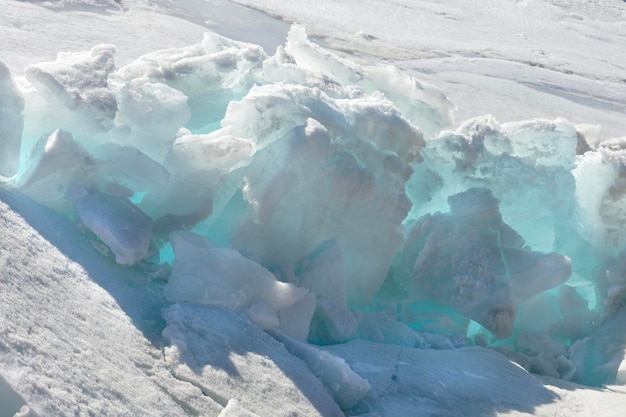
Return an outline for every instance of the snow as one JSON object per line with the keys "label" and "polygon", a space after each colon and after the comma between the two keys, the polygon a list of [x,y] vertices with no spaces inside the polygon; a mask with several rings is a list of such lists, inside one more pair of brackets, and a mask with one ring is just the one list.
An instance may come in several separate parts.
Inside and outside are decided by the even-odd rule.
{"label": "snow", "polygon": [[565,381],[597,386],[623,382],[626,221],[624,60],[625,6],[604,0],[589,1],[534,0],[472,3],[457,1],[280,2],[276,1],[65,0],[50,2],[6,2],[0,23],[0,127],[0,271],[3,301],[0,307],[0,415],[407,415],[559,415],[591,415],[601,403],[603,416],[621,415],[625,392],[619,387],[592,389]]}

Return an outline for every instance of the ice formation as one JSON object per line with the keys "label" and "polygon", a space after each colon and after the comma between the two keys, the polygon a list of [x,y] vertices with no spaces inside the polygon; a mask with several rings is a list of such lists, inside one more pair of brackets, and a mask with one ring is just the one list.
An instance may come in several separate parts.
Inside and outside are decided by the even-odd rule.
{"label": "ice formation", "polygon": [[[623,316],[626,302],[626,232],[626,161],[624,141],[588,145],[583,130],[563,119],[500,124],[490,116],[468,120],[455,131],[449,131],[451,104],[439,90],[423,85],[393,68],[364,67],[345,61],[310,42],[302,28],[293,26],[285,46],[269,57],[260,47],[209,34],[197,45],[151,53],[120,69],[114,66],[115,47],[102,44],[85,53],[61,54],[55,62],[29,66],[18,90],[4,66],[0,67],[0,173],[9,187],[76,220],[97,249],[120,265],[136,266],[167,282],[163,286],[166,347],[165,359],[175,378],[191,383],[218,404],[219,415],[277,415],[278,402],[250,401],[254,388],[272,381],[255,379],[261,372],[242,375],[247,350],[259,355],[258,341],[273,352],[279,341],[321,380],[302,403],[304,416],[316,407],[321,415],[334,415],[364,404],[383,411],[389,406],[375,398],[382,389],[380,381],[366,381],[380,363],[359,363],[350,348],[371,350],[367,357],[403,355],[401,348],[371,347],[378,343],[405,347],[412,361],[418,361],[415,348],[453,349],[475,343],[502,351],[533,372],[600,386],[615,379],[626,345]],[[234,330],[256,334],[236,348],[237,358],[219,358],[211,364],[212,344]],[[225,385],[228,372],[240,375],[243,382],[224,397],[211,392],[211,384]],[[464,357],[482,359],[483,350],[465,350]],[[403,381],[411,390],[423,390],[418,381]],[[338,406],[325,404],[328,394]],[[324,350],[311,345],[338,345]]]}
{"label": "ice formation", "polygon": [[0,177],[11,177],[17,173],[19,167],[21,140],[23,125],[23,117],[24,101],[21,94],[12,81],[9,70],[3,62],[0,62]]}

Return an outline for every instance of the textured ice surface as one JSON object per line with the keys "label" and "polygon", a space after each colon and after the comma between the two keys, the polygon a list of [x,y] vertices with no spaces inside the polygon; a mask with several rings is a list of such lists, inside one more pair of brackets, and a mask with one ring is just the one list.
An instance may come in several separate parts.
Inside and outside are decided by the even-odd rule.
{"label": "textured ice surface", "polygon": [[47,100],[51,114],[55,119],[57,126],[73,130],[77,133],[91,133],[109,130],[113,125],[113,120],[117,110],[117,104],[114,94],[108,87],[108,76],[114,69],[115,46],[109,45],[100,45],[93,48],[88,52],[59,54],[56,61],[29,66],[25,71],[25,76]]}
{"label": "textured ice surface", "polygon": [[367,380],[356,374],[343,359],[319,348],[294,340],[283,334],[277,331],[269,332],[279,341],[283,343],[286,349],[295,356],[302,360],[309,368],[314,375],[319,378],[331,396],[341,409],[346,410],[352,409],[366,394],[371,388]]}
{"label": "textured ice surface", "polygon": [[235,398],[246,409],[261,416],[342,416],[341,412],[317,379],[306,367],[303,362],[288,354],[283,346],[242,316],[225,310],[184,303],[171,305],[164,313],[167,324],[164,334],[172,343],[164,352],[166,362],[177,379],[187,381],[202,390],[204,394],[223,406],[227,406],[228,399]]}
{"label": "textured ice surface", "polygon": [[459,414],[478,417],[515,410],[531,413],[536,406],[554,401],[555,395],[529,374],[496,353],[482,348],[475,347],[452,350],[419,349],[361,341],[353,341],[327,347],[328,351],[342,358],[362,377],[367,379],[372,387],[363,400],[360,411],[365,415],[380,416],[452,416]]}

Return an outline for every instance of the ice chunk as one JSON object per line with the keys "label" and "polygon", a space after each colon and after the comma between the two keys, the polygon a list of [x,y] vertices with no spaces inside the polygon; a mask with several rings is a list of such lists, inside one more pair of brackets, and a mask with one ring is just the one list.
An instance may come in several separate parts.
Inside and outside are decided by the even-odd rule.
{"label": "ice chunk", "polygon": [[[393,153],[380,149],[371,142],[355,138],[342,113],[311,91],[300,87],[296,88],[284,86],[264,90],[275,97],[287,93],[289,98],[280,98],[298,108],[304,100],[309,101],[321,120],[309,118],[304,125],[294,127],[281,137],[275,136],[274,131],[282,131],[281,123],[292,124],[292,113],[280,113],[275,129],[270,116],[259,117],[255,139],[268,133],[264,147],[260,146],[249,165],[235,174],[242,180],[230,182],[240,188],[240,193],[231,191],[227,194],[237,209],[216,211],[208,223],[197,229],[212,237],[224,232],[224,227],[216,228],[220,223],[232,225],[225,242],[233,247],[255,254],[264,265],[277,266],[287,278],[293,275],[295,267],[327,240],[335,238],[350,261],[347,273],[347,293],[351,302],[364,303],[372,297],[384,279],[393,255],[400,246],[402,238],[400,226],[410,206],[404,192],[404,184],[411,169],[402,159]],[[235,134],[245,137],[246,129],[255,129],[255,124],[236,119],[241,131]],[[246,99],[255,110],[255,100],[250,94]],[[242,115],[232,113],[234,118]]]}
{"label": "ice chunk", "polygon": [[71,133],[58,129],[48,136],[42,137],[32,151],[30,157],[27,161],[25,171],[18,176],[15,186],[22,189],[32,198],[40,202],[44,202],[50,205],[55,205],[63,196],[69,185],[73,183],[82,185],[88,189],[94,182],[97,163],[93,157],[78,143],[74,140]]}
{"label": "ice chunk", "polygon": [[414,167],[415,172],[407,184],[407,193],[414,204],[409,220],[417,219],[422,215],[446,210],[448,197],[472,187],[487,187],[501,203],[499,208],[509,224],[515,225],[515,229],[534,249],[549,252],[559,249],[569,256],[585,251],[584,240],[569,220],[578,216],[575,198],[576,185],[571,170],[575,162],[576,134],[574,126],[562,120],[550,121],[538,120],[502,126],[492,117],[481,117],[466,122],[454,133],[447,132],[428,142],[422,152],[425,162]]}
{"label": "ice chunk", "polygon": [[93,165],[96,163],[91,156],[79,143],[75,142],[71,133],[58,129],[46,137],[42,137],[31,153],[29,164],[25,172],[19,178],[16,185],[23,188],[56,173],[60,171],[69,171],[74,169],[78,166]]}
{"label": "ice chunk", "polygon": [[191,110],[191,119],[188,124],[194,128],[200,128],[220,121],[224,114],[226,107],[231,100],[243,97],[254,83],[266,57],[261,46],[236,41],[222,37],[214,33],[205,33],[202,43],[186,47],[157,51],[146,55],[120,69],[111,75],[111,82],[115,89],[122,89],[124,84],[142,78],[152,83],[161,83],[179,91],[188,98],[187,104]]}
{"label": "ice chunk", "polygon": [[594,268],[593,273],[595,279],[597,294],[600,298],[603,306],[605,310],[611,313],[618,309],[626,303],[626,249],[614,258],[609,258],[604,262],[598,265]]}
{"label": "ice chunk", "polygon": [[165,166],[173,172],[208,171],[217,170],[222,174],[238,167],[256,152],[256,144],[251,140],[239,138],[229,134],[222,129],[205,135],[184,135],[175,140],[165,160]]}
{"label": "ice chunk", "polygon": [[500,354],[483,348],[473,347],[448,350],[418,349],[402,346],[385,345],[366,341],[357,340],[324,348],[330,352],[344,359],[356,373],[368,380],[371,388],[361,401],[360,409],[368,410],[370,415],[393,417],[416,416],[485,416],[507,411],[531,413],[540,405],[552,403],[557,397],[532,376]]}
{"label": "ice chunk", "polygon": [[315,313],[312,319],[309,334],[309,341],[313,343],[323,345],[343,342],[351,338],[355,332],[357,325],[357,321],[349,309],[344,305],[339,304],[333,300],[321,298],[317,300]]}
{"label": "ice chunk", "polygon": [[283,333],[292,338],[306,343],[308,337],[310,324],[316,307],[316,299],[315,294],[310,293],[298,300],[291,306],[279,310],[280,329]]}
{"label": "ice chunk", "polygon": [[316,251],[302,260],[296,271],[299,286],[307,288],[314,293],[320,298],[330,300],[340,306],[346,306],[347,302],[346,289],[346,269],[345,256],[337,240],[333,239],[323,243]]}
{"label": "ice chunk", "polygon": [[97,191],[91,191],[85,196],[74,201],[74,206],[78,217],[84,225],[96,235],[113,253],[118,264],[127,265],[133,265],[147,256],[149,247],[153,224],[151,219],[125,197],[107,194]]}
{"label": "ice chunk", "polygon": [[344,60],[314,44],[308,40],[304,28],[298,25],[293,25],[288,35],[285,51],[293,57],[299,66],[306,69],[314,74],[320,74],[345,85],[354,85],[359,87],[369,94],[378,91],[382,93],[399,107],[403,117],[409,120],[418,127],[428,136],[433,135],[451,123],[452,106],[443,93],[433,87],[423,85],[416,80],[402,73],[394,67],[379,68],[375,67],[362,67]]}
{"label": "ice chunk", "polygon": [[24,108],[24,100],[21,94],[12,81],[10,72],[4,62],[0,61],[0,176],[11,177],[17,173],[19,167],[20,157],[20,150],[22,135],[24,124],[23,112]]}
{"label": "ice chunk", "polygon": [[417,342],[417,336],[415,332],[406,325],[386,316],[381,313],[373,313],[353,310],[356,319],[358,323],[355,333],[355,338],[388,344],[392,344],[404,346],[415,347]]}
{"label": "ice chunk", "polygon": [[[215,191],[225,182],[226,175],[232,170],[245,166],[257,148],[254,142],[227,134],[222,129],[206,135],[184,135],[176,139],[165,158],[165,166],[172,174],[168,182],[161,182],[161,189],[146,195],[141,204],[141,208],[157,219],[162,218],[163,227],[158,226],[159,232],[166,240],[169,232],[177,229],[188,230],[197,223],[203,220],[213,211]],[[184,224],[176,228],[169,225],[176,219],[182,219]],[[184,205],[179,201],[185,201]]]}
{"label": "ice chunk", "polygon": [[599,386],[614,383],[621,364],[624,360],[626,349],[626,307],[622,306],[616,313],[605,320],[592,331],[589,337],[579,340],[571,347],[569,358],[577,368],[573,377],[573,381],[592,386]]}
{"label": "ice chunk", "polygon": [[342,410],[349,410],[357,404],[369,390],[370,386],[366,379],[361,377],[351,369],[345,361],[331,353],[293,339],[276,330],[270,330],[269,333],[282,343],[289,352],[300,359],[308,366],[312,373],[319,378],[332,397]]}
{"label": "ice chunk", "polygon": [[99,45],[92,48],[90,52],[70,53],[59,53],[56,61],[28,66],[25,71],[25,76],[49,101],[49,109],[55,118],[66,123],[65,128],[87,133],[103,132],[113,128],[113,122],[117,109],[117,103],[114,93],[108,88],[108,77],[113,71],[115,67],[114,60],[116,49],[113,45]]}
{"label": "ice chunk", "polygon": [[265,330],[276,328],[280,326],[280,320],[276,312],[266,304],[263,302],[257,302],[251,306],[247,311],[247,315],[250,320],[261,328]]}
{"label": "ice chunk", "polygon": [[130,189],[135,193],[144,192],[155,192],[163,187],[163,184],[168,182],[170,175],[167,169],[162,165],[149,157],[138,149],[132,146],[123,146],[113,143],[107,143],[97,147],[92,151],[92,155],[99,160],[98,165],[99,174],[98,179],[101,183],[106,181],[123,185]]}
{"label": "ice chunk", "polygon": [[510,138],[513,149],[513,154],[529,164],[549,167],[554,166],[569,168],[574,168],[578,139],[575,126],[562,119],[552,121],[546,120],[536,120],[506,124],[502,125],[503,133]]}
{"label": "ice chunk", "polygon": [[[130,80],[121,86],[116,93],[116,97],[118,104],[118,110],[115,116],[115,126],[120,127],[128,127],[132,131],[123,137],[125,144],[133,144],[148,153],[153,159],[161,160],[176,137],[179,130],[191,117],[191,111],[187,104],[187,96],[166,84],[150,82],[144,78]],[[115,135],[112,140],[117,140]]]}
{"label": "ice chunk", "polygon": [[283,308],[289,307],[307,294],[308,290],[276,280],[272,273],[257,263],[243,256],[234,249],[217,247],[211,241],[193,233],[180,231],[172,233],[170,239],[176,255],[171,277],[165,288],[165,295],[172,302],[188,301],[228,309],[234,311],[244,311],[257,302],[264,302],[275,312]]}
{"label": "ice chunk", "polygon": [[109,143],[95,147],[90,154],[69,132],[58,129],[51,134],[40,139],[30,154],[26,162],[26,170],[17,177],[16,185],[34,199],[53,207],[63,209],[65,203],[61,198],[71,185],[79,185],[86,189],[96,188],[108,193],[132,197],[135,193],[159,192],[169,178],[169,173],[162,165],[151,159],[138,149],[130,146],[121,146],[114,143]]}
{"label": "ice chunk", "polygon": [[450,213],[425,216],[413,226],[404,245],[404,249],[397,255],[392,273],[395,279],[403,283],[409,294],[410,299],[433,301],[454,309],[480,323],[498,337],[507,337],[511,335],[517,306],[520,302],[536,294],[565,282],[571,274],[571,262],[567,257],[554,253],[545,254],[522,248],[524,242],[509,226],[504,223],[498,208],[498,203],[489,190],[474,188],[449,197]]}
{"label": "ice chunk", "polygon": [[343,415],[321,384],[302,362],[288,353],[283,346],[240,314],[195,304],[179,303],[164,309],[163,316],[168,323],[163,335],[172,343],[164,348],[163,357],[171,372],[175,377],[201,388],[205,396],[212,398],[225,407],[229,398],[238,398],[241,407],[261,416],[286,417],[296,415],[316,417],[339,417]]}

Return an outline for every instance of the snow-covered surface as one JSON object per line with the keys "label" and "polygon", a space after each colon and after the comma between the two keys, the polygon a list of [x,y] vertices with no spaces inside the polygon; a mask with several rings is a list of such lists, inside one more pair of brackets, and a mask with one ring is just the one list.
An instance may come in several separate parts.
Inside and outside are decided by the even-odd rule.
{"label": "snow-covered surface", "polygon": [[166,303],[161,294],[160,285],[141,273],[109,262],[87,242],[70,221],[20,196],[0,190],[0,227],[12,233],[0,233],[0,263],[2,267],[2,294],[0,332],[0,417],[11,416],[27,404],[33,416],[90,415],[124,416],[216,416],[228,409],[226,415],[241,406],[261,416],[323,416],[342,415],[321,384],[300,361],[291,356],[281,345],[241,315],[197,306],[174,305],[165,312],[166,325],[159,318]]}
{"label": "snow-covered surface", "polygon": [[[454,291],[466,292],[468,317],[515,315],[516,303],[535,294],[532,289],[513,283],[514,302],[487,308],[473,297],[489,295],[494,280],[476,281],[482,270],[527,278],[556,268],[558,277],[541,291],[562,283],[574,268],[571,284],[532,300],[515,326],[496,336],[531,328],[544,332],[563,322],[559,335],[576,341],[567,358],[553,340],[519,338],[516,360],[534,371],[599,384],[611,379],[623,358],[626,273],[622,250],[626,244],[623,171],[626,161],[619,139],[597,149],[600,141],[626,136],[626,59],[622,51],[626,35],[626,3],[606,0],[442,1],[348,1],[210,0],[61,0],[4,2],[0,22],[0,57],[13,75],[0,74],[0,187],[15,171],[22,98],[26,101],[22,150],[22,168],[16,184],[22,192],[64,214],[76,211],[91,238],[82,237],[67,218],[15,194],[0,190],[0,417],[63,415],[341,415],[338,404],[350,415],[385,416],[421,412],[425,415],[623,415],[626,394],[621,387],[600,390],[543,378],[542,383],[497,353],[477,348],[436,351],[412,347],[455,347],[455,338],[419,333],[391,318],[346,307],[368,305],[403,243],[402,228],[460,198],[466,187],[488,187],[501,202],[486,218],[484,230],[455,225],[457,252],[438,251],[433,238],[422,255],[436,272],[469,246],[457,236],[471,235],[469,248],[490,241],[493,247],[485,264],[472,264],[478,274],[456,277]],[[225,248],[209,247],[229,257],[235,279],[265,278],[253,294],[238,291],[244,284],[224,286],[231,310],[244,311],[260,328],[279,328],[302,341],[309,321],[319,341],[374,340],[387,345],[356,341],[327,348],[347,361],[271,330],[286,349],[240,314],[197,305],[169,303],[188,301],[223,307],[208,291],[220,277],[202,277],[202,268],[219,266],[218,257],[175,267],[167,300],[163,295],[168,266],[146,273],[154,256],[147,246],[149,235],[166,242],[170,231],[194,228]],[[589,299],[613,315],[590,333]],[[436,284],[408,295],[445,303]],[[421,312],[404,308],[390,289],[397,316],[410,323]],[[456,321],[455,316],[429,307],[427,320]],[[405,284],[410,290],[422,273],[408,268]],[[528,122],[499,124],[493,117],[465,120],[490,112],[501,122],[537,118]],[[105,257],[110,250],[119,264],[139,264],[144,269],[121,267]],[[535,249],[560,254],[529,255],[523,239]],[[95,206],[86,204],[99,190],[108,193]],[[551,319],[540,323],[527,311],[535,309]],[[207,29],[263,48],[204,33]],[[423,248],[406,247],[408,263]],[[308,40],[339,52],[344,61]],[[57,128],[70,129],[75,137],[53,132]],[[457,130],[433,139],[446,126]],[[408,73],[441,89],[407,78]]]}
{"label": "snow-covered surface", "polygon": [[317,2],[268,0],[236,0],[241,3],[307,26],[309,33],[322,39],[326,45],[366,59],[376,56],[392,62],[441,88],[456,105],[458,122],[483,114],[493,114],[500,122],[538,117],[545,118],[564,117],[575,123],[601,124],[604,138],[624,135],[626,104],[626,56],[622,53],[626,35],[626,4],[615,0],[550,0],[428,1],[399,0],[391,1],[338,2],[331,0],[321,0]]}

